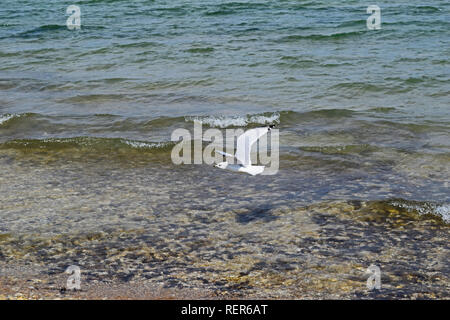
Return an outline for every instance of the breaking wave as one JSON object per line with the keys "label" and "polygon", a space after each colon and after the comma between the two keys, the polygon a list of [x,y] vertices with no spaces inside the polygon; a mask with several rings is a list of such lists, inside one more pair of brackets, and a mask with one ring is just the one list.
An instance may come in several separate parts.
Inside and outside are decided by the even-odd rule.
{"label": "breaking wave", "polygon": [[184,119],[188,122],[193,122],[197,121],[209,126],[210,127],[224,128],[231,127],[246,127],[259,125],[280,124],[280,113],[276,112],[274,113],[268,113],[257,115],[234,116],[230,117],[222,116],[187,117]]}
{"label": "breaking wave", "polygon": [[402,201],[395,200],[388,203],[394,207],[400,208],[410,212],[414,212],[422,216],[427,215],[431,215],[440,217],[445,223],[450,223],[450,204],[441,204],[426,202]]}
{"label": "breaking wave", "polygon": [[5,115],[0,115],[0,126],[12,119],[16,117],[20,117],[20,115],[8,114],[3,114]]}

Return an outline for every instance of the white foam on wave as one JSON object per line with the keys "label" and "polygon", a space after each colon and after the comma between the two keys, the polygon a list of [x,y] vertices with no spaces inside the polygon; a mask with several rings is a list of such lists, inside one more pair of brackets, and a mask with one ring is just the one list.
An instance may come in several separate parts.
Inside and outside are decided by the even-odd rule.
{"label": "white foam on wave", "polygon": [[415,211],[421,215],[428,214],[432,214],[437,215],[441,217],[445,223],[450,223],[450,204],[439,204],[427,203],[423,205],[397,202],[391,202],[392,205],[398,207],[403,208],[407,210]]}
{"label": "white foam on wave", "polygon": [[449,204],[446,204],[439,206],[435,208],[435,212],[442,217],[442,218],[446,223],[450,223],[450,206]]}
{"label": "white foam on wave", "polygon": [[15,117],[17,115],[5,114],[4,115],[0,115],[0,125],[1,125],[6,122]]}
{"label": "white foam on wave", "polygon": [[249,122],[251,123],[268,124],[279,124],[280,122],[280,115],[279,113],[275,113],[270,116],[258,115],[256,115],[250,116]]}
{"label": "white foam on wave", "polygon": [[211,127],[223,128],[232,127],[230,126],[239,127],[244,127],[250,124],[262,124],[260,125],[276,124],[280,123],[280,113],[274,113],[271,115],[256,115],[236,116],[232,117],[222,116],[216,116],[194,117],[186,117],[184,120],[188,122],[195,121],[201,122]]}
{"label": "white foam on wave", "polygon": [[169,143],[163,142],[150,142],[152,143],[139,141],[126,140],[122,140],[122,142],[134,148],[139,149],[148,149],[163,148],[167,146],[168,144]]}

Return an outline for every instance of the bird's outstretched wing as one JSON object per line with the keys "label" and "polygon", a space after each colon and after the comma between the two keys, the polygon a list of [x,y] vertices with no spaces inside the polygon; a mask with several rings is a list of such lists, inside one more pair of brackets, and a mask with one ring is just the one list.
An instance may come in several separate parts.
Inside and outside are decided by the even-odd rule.
{"label": "bird's outstretched wing", "polygon": [[252,145],[260,138],[270,130],[270,128],[266,127],[264,128],[258,128],[247,130],[245,133],[238,137],[237,142],[237,148],[235,157],[242,165],[247,166],[251,166],[251,161],[250,156]]}

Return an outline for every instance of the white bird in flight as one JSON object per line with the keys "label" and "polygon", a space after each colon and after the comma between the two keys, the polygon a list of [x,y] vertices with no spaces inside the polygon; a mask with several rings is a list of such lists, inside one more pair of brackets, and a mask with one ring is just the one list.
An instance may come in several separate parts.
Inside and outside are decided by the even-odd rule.
{"label": "white bird in flight", "polygon": [[235,158],[239,164],[231,164],[226,161],[225,162],[221,162],[213,166],[222,169],[224,169],[235,172],[240,172],[249,174],[253,176],[260,174],[265,170],[265,166],[252,166],[251,161],[250,155],[253,144],[257,142],[261,137],[270,131],[273,126],[262,128],[256,128],[248,130],[243,134],[238,137],[237,142],[237,147],[236,152],[234,156],[230,154],[216,150],[215,152],[228,157]]}

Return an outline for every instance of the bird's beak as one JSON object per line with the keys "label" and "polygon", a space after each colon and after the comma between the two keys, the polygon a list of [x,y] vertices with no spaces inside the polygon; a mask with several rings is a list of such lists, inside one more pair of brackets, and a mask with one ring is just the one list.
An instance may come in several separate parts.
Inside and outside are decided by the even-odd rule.
{"label": "bird's beak", "polygon": [[214,167],[218,167],[216,163],[214,166]]}

